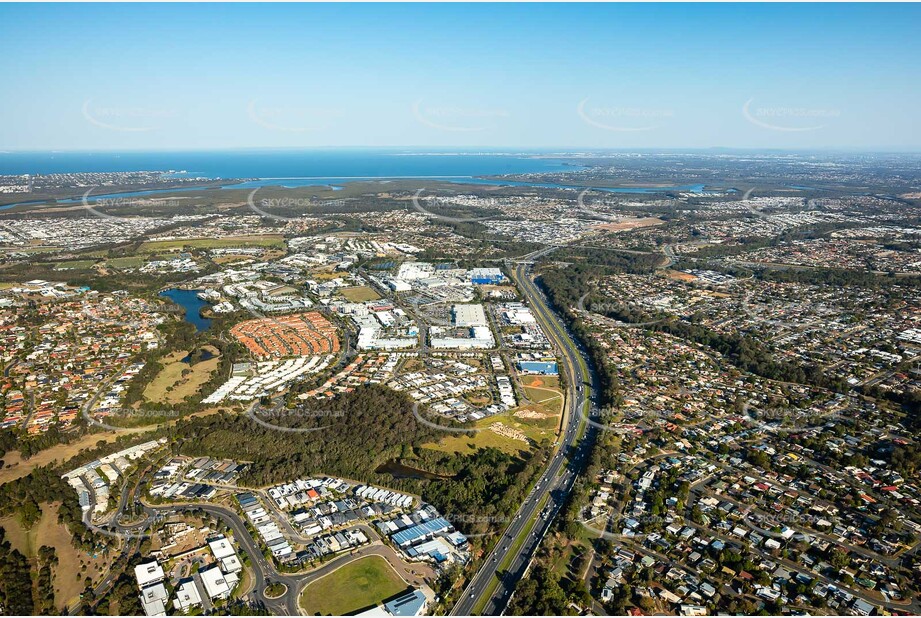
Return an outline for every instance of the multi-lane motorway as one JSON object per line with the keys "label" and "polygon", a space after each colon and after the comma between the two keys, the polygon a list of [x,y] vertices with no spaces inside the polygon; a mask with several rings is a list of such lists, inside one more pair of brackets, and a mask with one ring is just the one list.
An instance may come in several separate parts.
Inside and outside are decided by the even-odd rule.
{"label": "multi-lane motorway", "polygon": [[558,352],[567,383],[567,411],[559,444],[543,474],[498,541],[453,608],[451,615],[499,615],[503,613],[519,580],[525,575],[535,551],[569,493],[589,451],[591,426],[586,422],[591,406],[590,399],[597,383],[594,372],[588,363],[583,350],[548,304],[547,300],[531,279],[529,261],[549,251],[545,249],[528,256],[514,267],[514,279],[529,302],[533,313]]}

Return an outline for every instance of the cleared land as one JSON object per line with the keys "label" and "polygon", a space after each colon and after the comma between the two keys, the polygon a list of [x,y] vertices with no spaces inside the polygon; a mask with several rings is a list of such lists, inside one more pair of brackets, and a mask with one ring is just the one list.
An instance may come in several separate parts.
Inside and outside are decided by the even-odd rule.
{"label": "cleared land", "polygon": [[106,265],[115,268],[130,268],[139,267],[146,263],[147,259],[142,256],[128,256],[124,257],[111,258],[106,260]]}
{"label": "cleared land", "polygon": [[407,584],[384,558],[377,556],[368,556],[348,564],[336,570],[307,586],[301,594],[300,603],[308,615],[344,615],[379,604],[383,601],[398,594],[407,588]]}
{"label": "cleared land", "polygon": [[680,281],[688,282],[697,280],[697,277],[693,275],[679,271],[668,269],[670,270],[664,271],[669,278]]}
{"label": "cleared land", "polygon": [[[37,453],[27,460],[23,460],[19,451],[9,451],[3,457],[4,466],[0,471],[0,485],[27,475],[37,467],[65,462],[85,450],[93,448],[102,443],[112,442],[117,438],[127,434],[141,434],[151,432],[165,423],[150,425],[88,434],[71,443],[57,445],[41,451]],[[235,409],[230,407],[214,407],[191,414],[183,418],[204,416],[216,413],[222,410],[227,411]],[[169,421],[165,424],[174,425],[179,419]],[[137,442],[144,441],[140,435]]]}
{"label": "cleared land", "polygon": [[653,217],[646,218],[628,218],[617,222],[597,225],[596,228],[611,231],[622,231],[664,224],[663,220]]}
{"label": "cleared land", "polygon": [[78,599],[84,588],[83,582],[86,577],[91,577],[94,582],[98,582],[105,567],[103,556],[89,556],[71,545],[71,537],[65,526],[58,524],[58,503],[42,505],[43,512],[41,518],[30,530],[25,530],[16,517],[0,517],[0,525],[6,532],[6,536],[12,546],[31,560],[35,559],[41,545],[54,547],[59,563],[53,570],[53,579],[55,594],[55,606],[61,610]]}
{"label": "cleared land", "polygon": [[282,236],[268,235],[264,236],[230,237],[215,239],[206,238],[182,240],[154,241],[143,242],[138,249],[138,253],[156,253],[161,251],[178,250],[188,247],[204,249],[225,247],[248,246],[273,247],[284,248],[284,241]]}
{"label": "cleared land", "polygon": [[466,455],[471,454],[480,449],[489,448],[495,448],[507,453],[516,455],[522,451],[528,451],[528,446],[522,442],[499,434],[488,429],[469,434],[459,434],[447,436],[438,442],[424,444],[422,448],[438,451]]}
{"label": "cleared land", "polygon": [[96,260],[75,260],[71,261],[54,262],[54,270],[89,270],[96,264]]}
{"label": "cleared land", "polygon": [[559,378],[555,376],[533,375],[522,375],[520,379],[524,387],[525,386],[539,388],[541,387],[555,389],[559,389]]}
{"label": "cleared land", "polygon": [[346,287],[339,290],[343,297],[351,302],[359,302],[378,300],[380,297],[374,290],[366,286],[356,286],[354,287]]}
{"label": "cleared land", "polygon": [[[523,388],[533,403],[493,416],[487,417],[476,422],[471,426],[481,431],[465,434],[446,434],[439,442],[423,444],[423,448],[445,452],[464,454],[470,454],[479,449],[491,447],[513,454],[529,450],[533,445],[545,440],[552,440],[558,427],[563,401],[561,393],[557,390],[549,388],[527,386]],[[491,427],[500,422],[507,430],[508,435],[500,435]],[[511,436],[523,433],[530,441],[529,445]],[[541,376],[540,379],[555,383],[557,379]]]}
{"label": "cleared land", "polygon": [[190,365],[181,360],[187,356],[187,351],[176,351],[164,358],[161,362],[164,367],[144,389],[143,398],[149,402],[161,402],[169,404],[181,403],[186,397],[197,394],[199,390],[210,378],[219,365],[220,359],[217,349],[207,345],[204,349],[216,357]]}

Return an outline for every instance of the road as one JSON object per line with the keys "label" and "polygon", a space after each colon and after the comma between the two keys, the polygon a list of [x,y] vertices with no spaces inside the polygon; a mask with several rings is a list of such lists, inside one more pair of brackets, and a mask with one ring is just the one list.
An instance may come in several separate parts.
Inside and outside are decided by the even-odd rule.
{"label": "road", "polygon": [[[426,564],[409,564],[392,548],[383,544],[375,530],[364,524],[358,525],[372,541],[368,544],[338,556],[317,568],[305,573],[280,573],[270,560],[266,559],[259,546],[247,529],[244,521],[234,509],[217,504],[200,502],[153,505],[142,502],[136,493],[145,475],[152,467],[148,466],[139,476],[137,482],[123,489],[115,515],[102,525],[116,533],[124,534],[126,546],[123,555],[124,559],[136,552],[144,531],[157,521],[161,521],[182,511],[201,510],[227,523],[233,532],[234,540],[241,545],[250,559],[250,566],[253,576],[249,598],[264,606],[273,615],[291,616],[300,614],[299,599],[304,588],[312,582],[336,569],[362,557],[374,555],[385,558],[408,584],[417,587],[425,586],[436,577],[430,566]],[[135,504],[142,508],[146,517],[144,521],[125,524],[120,523],[120,516],[130,504]],[[284,584],[287,589],[284,594],[276,598],[267,597],[264,592],[267,585],[274,582]],[[295,540],[301,542],[306,541],[291,528],[286,518],[279,516],[279,520]],[[97,596],[102,594],[112,585],[111,575],[97,586]],[[270,500],[264,499],[274,512],[279,515]]]}
{"label": "road", "polygon": [[[254,580],[254,589],[250,594],[251,598],[265,606],[272,615],[298,615],[297,594],[304,578],[281,573],[267,560],[248,531],[241,517],[232,509],[219,505],[207,503],[190,503],[163,505],[151,505],[141,501],[137,495],[137,491],[146,473],[151,469],[149,465],[138,477],[137,482],[124,488],[114,516],[103,524],[108,529],[125,536],[124,559],[136,551],[144,532],[154,523],[179,512],[199,509],[225,522],[233,532],[235,541],[241,545],[249,557]],[[143,522],[123,524],[119,521],[127,506],[132,503],[142,508],[146,518]],[[269,581],[283,583],[288,589],[285,594],[275,599],[268,597],[263,593]],[[105,592],[112,583],[111,573],[96,587],[97,595]],[[91,524],[85,519],[84,523]]]}
{"label": "road", "polygon": [[587,394],[597,386],[596,376],[581,355],[582,351],[531,278],[531,261],[553,249],[545,248],[517,261],[514,270],[514,279],[529,302],[533,313],[560,356],[567,381],[567,410],[559,446],[554,452],[546,470],[476,574],[471,579],[452,611],[451,615],[472,615],[479,611],[484,615],[501,615],[508,603],[516,585],[525,575],[535,552],[568,494],[589,452],[590,442],[586,411],[590,406]]}
{"label": "road", "polygon": [[[265,607],[273,615],[299,615],[297,595],[302,579],[292,575],[279,573],[271,563],[267,560],[246,528],[244,522],[236,512],[229,508],[213,504],[203,503],[193,503],[180,505],[160,506],[144,505],[144,510],[152,516],[159,514],[168,514],[182,510],[192,510],[199,509],[224,521],[233,530],[234,540],[241,545],[249,557],[254,579],[254,588],[250,596]],[[288,587],[286,594],[274,599],[268,597],[263,593],[269,581],[281,583]]]}

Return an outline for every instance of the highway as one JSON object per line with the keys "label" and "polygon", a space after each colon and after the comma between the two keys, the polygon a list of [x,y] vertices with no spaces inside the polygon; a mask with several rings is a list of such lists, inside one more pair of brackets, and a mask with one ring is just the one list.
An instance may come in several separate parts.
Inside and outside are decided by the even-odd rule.
{"label": "highway", "polygon": [[552,250],[547,248],[526,256],[514,268],[514,279],[529,302],[534,315],[557,350],[567,382],[567,412],[559,444],[543,474],[477,573],[473,576],[450,615],[500,615],[504,612],[516,585],[525,575],[535,552],[569,493],[589,451],[590,440],[587,410],[590,406],[588,396],[597,386],[596,376],[583,356],[580,348],[530,277],[530,261]]}

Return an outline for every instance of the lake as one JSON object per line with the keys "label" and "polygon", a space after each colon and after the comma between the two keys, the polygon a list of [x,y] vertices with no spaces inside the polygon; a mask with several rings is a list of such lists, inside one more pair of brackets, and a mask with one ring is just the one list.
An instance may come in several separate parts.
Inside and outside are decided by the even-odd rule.
{"label": "lake", "polygon": [[388,474],[395,478],[401,478],[421,480],[447,480],[454,477],[441,475],[416,468],[394,461],[389,461],[379,466],[375,471],[377,473]]}
{"label": "lake", "polygon": [[201,332],[209,329],[211,324],[211,320],[206,318],[201,317],[200,310],[211,305],[197,297],[198,290],[169,289],[160,293],[160,297],[166,297],[184,309],[184,316],[185,320],[195,326],[197,331]]}

